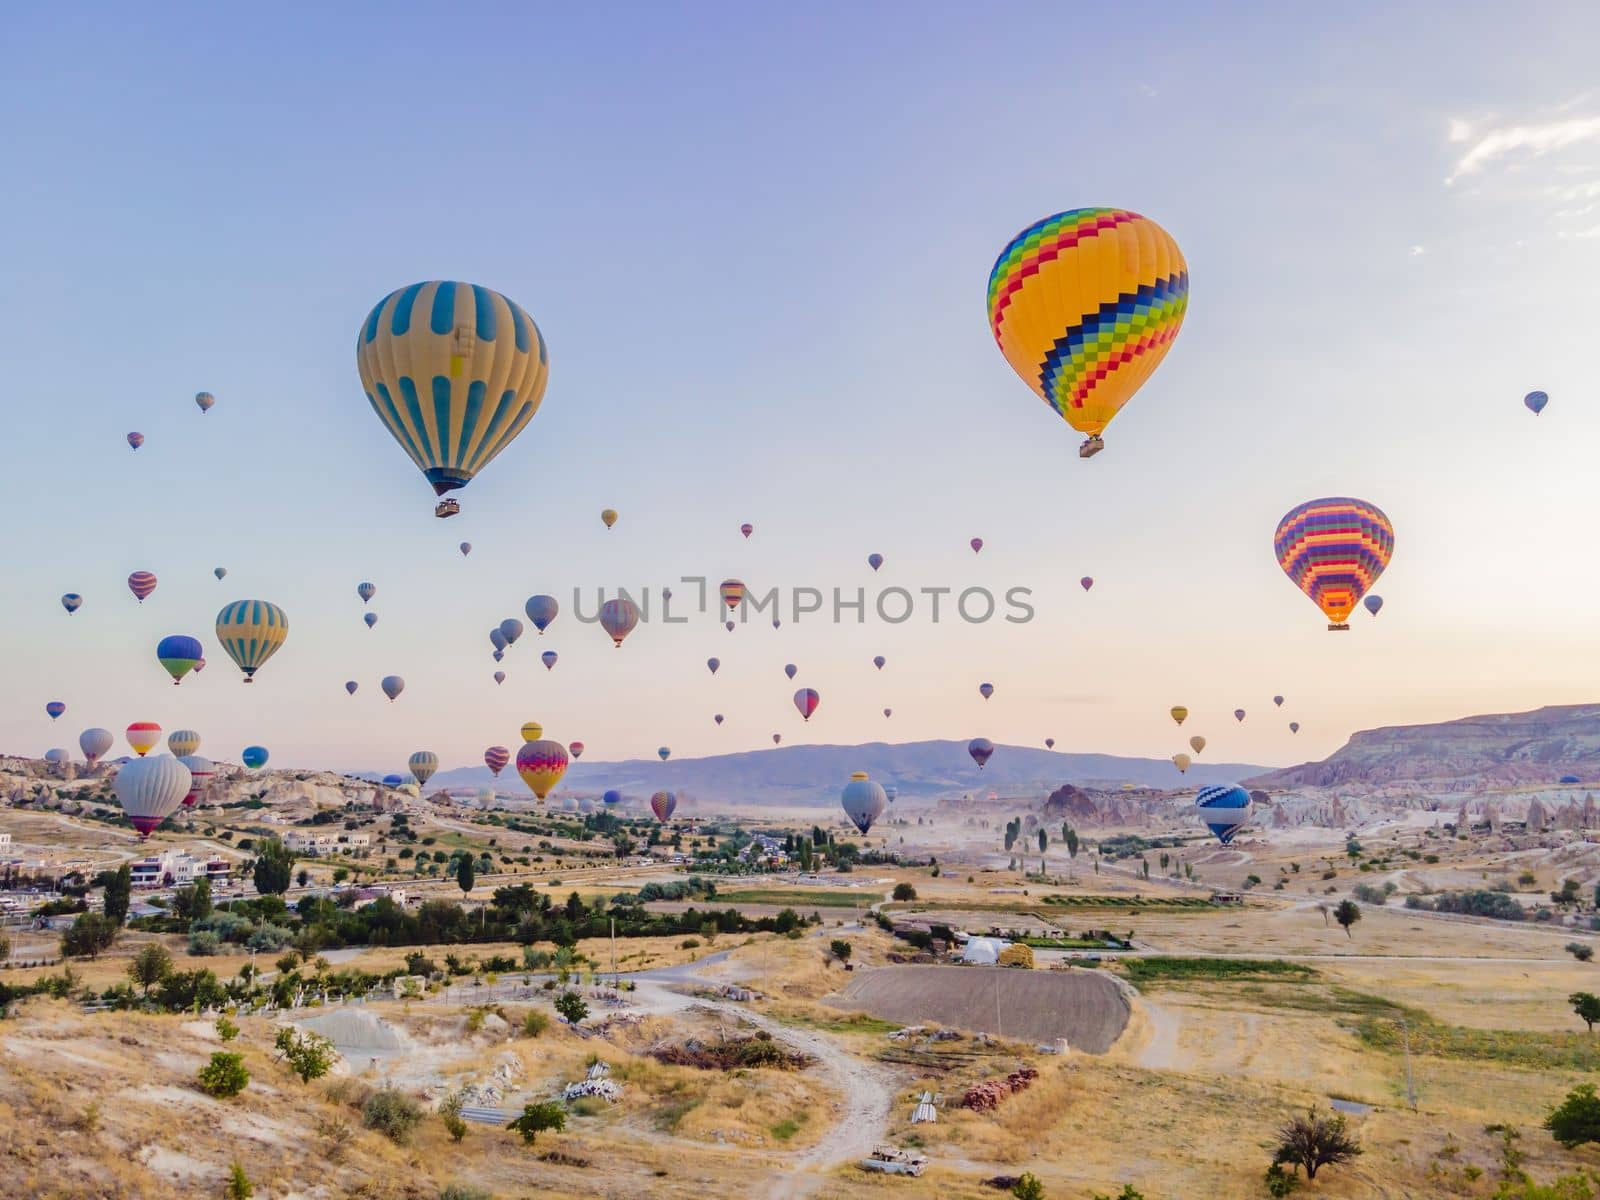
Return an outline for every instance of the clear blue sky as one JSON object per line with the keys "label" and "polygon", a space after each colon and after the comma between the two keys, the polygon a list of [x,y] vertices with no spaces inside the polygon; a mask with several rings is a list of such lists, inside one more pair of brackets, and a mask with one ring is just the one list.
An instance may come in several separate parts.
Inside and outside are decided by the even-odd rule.
{"label": "clear blue sky", "polygon": [[[1355,727],[1596,698],[1595,292],[1600,245],[1600,95],[1592,89],[1600,8],[1579,4],[1357,7],[1130,5],[1085,16],[1060,5],[257,6],[34,6],[9,14],[0,103],[8,144],[0,321],[9,440],[0,748],[31,753],[140,718],[199,728],[219,759],[261,741],[281,764],[394,767],[423,746],[462,766],[532,717],[597,758],[709,753],[786,741],[969,736],[1160,756],[1184,747],[1165,710],[1185,702],[1214,757],[1280,763],[1328,753]],[[1193,286],[1178,344],[1088,464],[1075,458],[1076,436],[1015,379],[987,334],[982,291],[995,253],[1018,228],[1061,208],[1106,203],[1155,217],[1185,248]],[[393,288],[428,277],[480,281],[526,306],[548,337],[553,371],[543,409],[520,439],[463,493],[463,517],[434,521],[429,490],[365,405],[354,368],[354,334],[371,305]],[[568,618],[510,651],[497,689],[485,632],[535,591],[671,584],[682,574],[740,575],[753,586],[1032,586],[1039,617],[1027,626],[939,624],[641,628],[622,651]],[[1335,638],[1272,561],[1273,525],[1297,501],[1332,492],[1374,500],[1398,527],[1383,615]],[[291,616],[290,643],[246,690],[210,631],[217,607],[245,595],[277,601]],[[202,637],[209,669],[175,691],[154,661],[154,642],[173,631]],[[824,697],[809,728],[792,711],[786,660]],[[121,582],[136,567],[162,578],[142,609]],[[359,580],[378,584],[376,630],[360,625]],[[1554,397],[1537,420],[1518,401],[1534,386]],[[376,682],[393,671],[410,686],[391,707]],[[68,589],[87,599],[70,620],[56,601]],[[70,707],[54,728],[42,710],[55,697]]]}

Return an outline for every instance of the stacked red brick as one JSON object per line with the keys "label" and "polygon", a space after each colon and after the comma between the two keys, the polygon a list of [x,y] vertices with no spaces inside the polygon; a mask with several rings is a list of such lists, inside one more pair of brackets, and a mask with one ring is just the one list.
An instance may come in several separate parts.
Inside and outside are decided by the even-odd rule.
{"label": "stacked red brick", "polygon": [[965,1092],[962,1106],[977,1111],[991,1111],[997,1109],[1001,1101],[1010,1095],[1026,1089],[1039,1074],[1035,1068],[1023,1066],[1003,1079],[989,1080],[976,1085]]}

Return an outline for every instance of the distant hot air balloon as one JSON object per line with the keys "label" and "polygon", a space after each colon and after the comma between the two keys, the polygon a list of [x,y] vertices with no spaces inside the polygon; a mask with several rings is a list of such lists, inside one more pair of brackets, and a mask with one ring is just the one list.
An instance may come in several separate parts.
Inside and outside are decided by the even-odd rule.
{"label": "distant hot air balloon", "polygon": [[524,782],[540,801],[545,800],[551,790],[557,786],[569,766],[569,757],[565,747],[553,740],[540,739],[524,743],[519,749],[516,759],[517,770]]}
{"label": "distant hot air balloon", "polygon": [[809,722],[809,717],[814,714],[820,703],[820,697],[817,691],[811,688],[801,688],[794,694],[793,702],[805,721]]}
{"label": "distant hot air balloon", "polygon": [[344,685],[346,690],[349,695],[353,695],[357,692],[359,685],[355,680],[348,680]]}
{"label": "distant hot air balloon", "polygon": [[892,715],[892,709],[887,707],[883,709],[883,714],[885,718],[890,718]]}
{"label": "distant hot air balloon", "polygon": [[45,706],[45,710],[48,716],[53,720],[57,719],[66,712],[66,707],[65,703],[58,700],[49,701]]}
{"label": "distant hot air balloon", "polygon": [[206,659],[202,656],[196,660],[193,668],[194,672],[198,673],[203,671],[206,665]]}
{"label": "distant hot air balloon", "polygon": [[979,685],[979,692],[983,699],[987,700],[994,693],[994,688],[991,683],[985,682]]}
{"label": "distant hot air balloon", "polygon": [[1209,830],[1225,845],[1229,844],[1251,816],[1252,802],[1248,792],[1237,785],[1213,785],[1201,789],[1197,794],[1195,804],[1201,818]]}
{"label": "distant hot air balloon", "polygon": [[135,451],[141,447],[145,442],[145,438],[143,434],[139,432],[129,432],[126,437],[128,445]]}
{"label": "distant hot air balloon", "polygon": [[152,573],[143,570],[134,572],[128,577],[127,586],[140,603],[146,598],[153,593],[157,585],[157,577]]}
{"label": "distant hot air balloon", "polygon": [[738,609],[746,594],[746,586],[741,580],[730,578],[723,581],[719,586],[719,591],[722,602],[730,614]]}
{"label": "distant hot air balloon", "polygon": [[540,594],[530,597],[525,604],[525,611],[529,620],[540,634],[555,620],[559,612],[559,602],[552,596]]}
{"label": "distant hot air balloon", "polygon": [[710,657],[707,661],[708,670],[714,675],[720,667],[720,659],[716,657]]}
{"label": "distant hot air balloon", "polygon": [[241,752],[241,762],[248,769],[257,770],[264,766],[269,758],[269,752],[264,746],[248,746]]}
{"label": "distant hot air balloon", "polygon": [[1181,773],[1186,773],[1192,761],[1190,755],[1183,753],[1179,753],[1172,756],[1173,763],[1177,766]]}
{"label": "distant hot air balloon", "polygon": [[80,733],[79,746],[89,766],[94,767],[99,760],[113,745],[114,737],[110,731],[97,727],[91,727]]}
{"label": "distant hot air balloon", "polygon": [[851,779],[841,793],[841,804],[846,814],[861,834],[865,835],[887,807],[888,798],[884,788],[870,779],[868,773],[859,771],[852,774]]}
{"label": "distant hot air balloon", "polygon": [[405,682],[403,678],[397,675],[384,676],[380,683],[380,688],[392,703],[402,693],[405,687]]}
{"label": "distant hot air balloon", "polygon": [[633,601],[626,597],[618,597],[605,602],[600,608],[600,623],[603,629],[612,639],[616,647],[620,648],[624,639],[638,624],[639,610]]}
{"label": "distant hot air balloon", "polygon": [[980,553],[984,545],[984,540],[980,537],[975,537],[970,540],[969,544],[975,554]]}
{"label": "distant hot air balloon", "polygon": [[1368,594],[1363,601],[1364,606],[1371,615],[1376,616],[1383,606],[1384,602],[1381,596],[1374,594]]}
{"label": "distant hot air balloon", "polygon": [[419,785],[425,785],[437,770],[438,766],[438,756],[430,751],[417,751],[412,754],[408,761],[408,767]]}
{"label": "distant hot air balloon", "polygon": [[210,760],[192,753],[178,756],[178,760],[190,771],[191,783],[188,791],[181,801],[183,806],[192,808],[197,804],[201,793],[215,774],[214,764]]}
{"label": "distant hot air balloon", "polygon": [[156,649],[156,655],[161,665],[173,679],[175,687],[203,656],[203,648],[197,639],[184,635],[172,635],[162,638]]}
{"label": "distant hot air balloon", "polygon": [[65,593],[61,598],[61,602],[64,608],[69,615],[76,612],[82,606],[82,596],[76,593]]}
{"label": "distant hot air balloon", "polygon": [[781,743],[781,733],[773,733],[772,738],[773,744],[777,745]]}
{"label": "distant hot air balloon", "polygon": [[986,295],[990,330],[1004,356],[1023,381],[1073,428],[1087,436],[1078,454],[1088,458],[1103,447],[1102,432],[1160,364],[1179,332],[1187,307],[1189,281],[1184,255],[1169,234],[1149,218],[1118,208],[1079,208],[1055,214],[1024,229],[1003,248],[991,271]]}
{"label": "distant hot air balloon", "polygon": [[1080,579],[1080,585],[1086,592],[1093,588],[1094,582],[1092,577],[1085,576]]}
{"label": "distant hot air balloon", "polygon": [[720,726],[724,720],[724,714],[716,713],[713,718],[715,723]]}
{"label": "distant hot air balloon", "polygon": [[1052,737],[1047,737],[1044,743],[1047,749],[1053,750],[1055,743],[1055,739]]}
{"label": "distant hot air balloon", "polygon": [[1184,706],[1174,706],[1169,710],[1171,717],[1180,727],[1189,714],[1189,710]]}
{"label": "distant hot air balloon", "polygon": [[1189,743],[1193,752],[1197,755],[1203,751],[1207,743],[1205,737],[1196,734],[1189,739]]}
{"label": "distant hot air balloon", "polygon": [[139,757],[144,757],[159,741],[162,730],[159,724],[152,722],[135,722],[126,727],[125,736],[128,743]]}
{"label": "distant hot air balloon", "polygon": [[1282,707],[1285,698],[1281,695],[1275,695],[1273,698],[1273,702],[1275,706]]}
{"label": "distant hot air balloon", "polygon": [[607,789],[602,796],[602,803],[607,806],[614,806],[620,804],[623,799],[622,793],[616,789]]}
{"label": "distant hot air balloon", "polygon": [[492,676],[497,684],[498,685],[502,685],[507,674],[503,671],[495,671]]}
{"label": "distant hot air balloon", "polygon": [[223,580],[227,574],[227,568],[219,566],[213,569],[213,576],[219,581]]}
{"label": "distant hot air balloon", "polygon": [[886,664],[886,657],[879,655],[873,658],[873,664],[880,672]]}
{"label": "distant hot air balloon", "polygon": [[660,746],[657,751],[658,756],[664,763],[670,757],[671,751],[670,747],[664,746]]}
{"label": "distant hot air balloon", "polygon": [[164,754],[149,758],[142,758],[128,762],[119,769],[113,783],[113,790],[125,814],[143,840],[182,804],[192,785],[192,777],[188,769],[174,757]]}
{"label": "distant hot air balloon", "polygon": [[360,582],[357,589],[358,595],[363,602],[369,602],[375,594],[376,590],[375,585],[370,582]]}
{"label": "distant hot air balloon", "polygon": [[497,651],[503,651],[508,647],[509,643],[504,633],[499,627],[491,629],[488,636],[492,646]]}
{"label": "distant hot air balloon", "polygon": [[1243,708],[1234,710],[1236,721],[1242,723],[1246,716],[1246,712]]}
{"label": "distant hot air balloon", "polygon": [[552,669],[558,660],[558,653],[552,650],[547,650],[541,654],[541,662],[546,666],[547,670]]}
{"label": "distant hot air balloon", "polygon": [[893,785],[886,785],[884,789],[887,800],[891,803],[897,798],[897,787]]}
{"label": "distant hot air balloon", "polygon": [[1393,526],[1381,510],[1366,501],[1342,497],[1311,500],[1295,507],[1280,520],[1274,538],[1274,553],[1282,570],[1326,615],[1330,630],[1346,630],[1349,613],[1380,576],[1392,557],[1395,541]]}
{"label": "distant hot air balloon", "polygon": [[789,663],[784,666],[784,671],[787,677],[791,680],[796,676],[798,668],[795,664]]}
{"label": "distant hot air balloon", "polygon": [[209,392],[202,391],[196,393],[194,399],[196,404],[203,413],[209,411],[211,407],[215,404],[215,397]]}
{"label": "distant hot air balloon", "polygon": [[670,820],[677,806],[677,798],[672,791],[660,790],[652,794],[649,802],[652,813],[660,823],[665,824]]}
{"label": "distant hot air balloon", "polygon": [[608,508],[602,510],[600,517],[603,523],[608,530],[614,526],[618,519],[618,513],[613,509]]}
{"label": "distant hot air balloon", "polygon": [[281,648],[287,637],[287,619],[283,611],[275,605],[259,600],[240,600],[226,606],[217,615],[215,628],[218,639],[224,649],[244,673],[245,682],[251,682],[256,671]]}
{"label": "distant hot air balloon", "polygon": [[1289,726],[1292,734],[1297,734],[1301,725],[1297,722],[1291,722]]}
{"label": "distant hot air balloon", "polygon": [[725,628],[728,632],[732,632],[735,628],[735,623],[731,618],[725,622]]}
{"label": "distant hot air balloon", "polygon": [[982,769],[995,750],[993,744],[988,738],[978,737],[969,742],[968,749],[969,754],[981,769]]}
{"label": "distant hot air balloon", "polygon": [[775,616],[772,622],[772,627],[776,629],[780,628],[781,624],[781,620]]}
{"label": "distant hot air balloon", "polygon": [[568,744],[568,750],[571,757],[574,761],[581,757],[585,749],[585,743],[581,741],[574,741]]}
{"label": "distant hot air balloon", "polygon": [[378,621],[378,614],[373,612],[369,612],[363,615],[364,622],[370,630]]}
{"label": "distant hot air balloon", "polygon": [[70,752],[63,748],[52,748],[47,750],[44,756],[44,760],[59,770],[70,764]]}
{"label": "distant hot air balloon", "polygon": [[491,746],[485,750],[483,758],[486,765],[491,771],[494,776],[498,776],[505,766],[509,763],[511,756],[507,748],[500,746]]}
{"label": "distant hot air balloon", "polygon": [[463,557],[469,556],[473,548],[470,542],[462,541],[458,546],[458,550]]}
{"label": "distant hot air balloon", "polygon": [[748,539],[751,535],[753,531],[753,525],[749,523],[745,523],[740,526],[740,531],[744,537]]}
{"label": "distant hot air balloon", "polygon": [[[542,334],[527,313],[507,298],[484,287],[447,281],[417,283],[391,293],[372,310],[358,334],[357,363],[366,396],[375,413],[440,496],[464,486],[520,433],[539,409],[548,379],[548,353]],[[460,510],[454,499],[442,501],[434,511],[443,518]]]}
{"label": "distant hot air balloon", "polygon": [[195,755],[198,751],[201,743],[201,735],[196,731],[187,729],[173,731],[168,737],[167,742],[170,751],[175,757],[182,758]]}
{"label": "distant hot air balloon", "polygon": [[521,726],[520,735],[526,744],[543,738],[543,727],[538,721],[528,721]]}
{"label": "distant hot air balloon", "polygon": [[1528,392],[1522,401],[1528,409],[1536,415],[1540,414],[1548,403],[1549,397],[1544,391],[1537,390]]}
{"label": "distant hot air balloon", "polygon": [[505,639],[508,646],[513,645],[523,635],[524,627],[521,621],[515,618],[507,618],[500,623],[498,630]]}
{"label": "distant hot air balloon", "polygon": [[868,565],[876,572],[881,566],[884,561],[884,555],[875,552],[870,554],[867,558]]}
{"label": "distant hot air balloon", "polygon": [[497,797],[496,793],[492,787],[485,786],[477,790],[475,797],[478,807],[486,809],[492,807]]}

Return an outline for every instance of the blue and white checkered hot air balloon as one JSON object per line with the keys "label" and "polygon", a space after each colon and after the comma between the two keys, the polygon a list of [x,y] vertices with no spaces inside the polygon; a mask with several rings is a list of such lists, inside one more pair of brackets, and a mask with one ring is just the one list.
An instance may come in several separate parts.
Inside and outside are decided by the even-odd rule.
{"label": "blue and white checkered hot air balloon", "polygon": [[1225,845],[1229,844],[1237,833],[1249,820],[1253,808],[1249,792],[1237,785],[1211,785],[1200,790],[1196,798],[1196,807],[1208,829]]}

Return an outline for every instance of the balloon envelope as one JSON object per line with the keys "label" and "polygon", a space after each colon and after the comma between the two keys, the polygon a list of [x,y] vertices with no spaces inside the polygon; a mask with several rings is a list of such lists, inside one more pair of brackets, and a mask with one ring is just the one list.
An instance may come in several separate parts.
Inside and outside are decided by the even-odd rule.
{"label": "balloon envelope", "polygon": [[359,685],[357,681],[351,680],[345,683],[345,688],[348,694],[353,695],[357,692]]}
{"label": "balloon envelope", "polygon": [[196,754],[191,753],[177,758],[191,773],[191,786],[181,802],[185,807],[194,807],[198,802],[200,794],[214,775],[214,765],[211,761]]}
{"label": "balloon envelope", "polygon": [[1189,710],[1184,706],[1174,706],[1169,711],[1173,720],[1180,726],[1189,714]]}
{"label": "balloon envelope", "polygon": [[1363,601],[1364,607],[1375,617],[1379,612],[1383,606],[1384,602],[1382,597],[1374,594],[1368,594]]}
{"label": "balloon envelope", "polygon": [[497,685],[503,684],[506,674],[502,671],[497,671],[493,673],[493,677]]}
{"label": "balloon envelope", "polygon": [[381,689],[392,702],[402,693],[405,687],[405,680],[397,675],[384,676],[380,684]]}
{"label": "balloon envelope", "polygon": [[226,568],[220,566],[213,569],[213,573],[216,579],[221,580],[225,578],[227,574]]}
{"label": "balloon envelope", "polygon": [[59,718],[66,710],[66,705],[62,702],[57,700],[48,702],[45,707],[48,716],[53,720]]}
{"label": "balloon envelope", "polygon": [[369,582],[361,582],[357,587],[358,595],[363,602],[367,602],[375,595],[376,589],[375,585]]}
{"label": "balloon envelope", "polygon": [[269,758],[269,752],[265,747],[257,746],[251,746],[244,749],[241,755],[241,761],[245,767],[253,770],[258,769],[265,765]]}
{"label": "balloon envelope", "polygon": [[172,754],[180,759],[194,755],[198,752],[201,742],[201,736],[198,732],[191,729],[179,729],[169,734],[167,741],[168,747]]}
{"label": "balloon envelope", "polygon": [[556,599],[548,595],[540,594],[530,597],[525,604],[525,613],[538,632],[542,634],[545,630],[556,618],[559,612],[559,605]]}
{"label": "balloon envelope", "polygon": [[1281,695],[1275,695],[1273,698],[1273,702],[1275,706],[1282,707],[1285,698]]}
{"label": "balloon envelope", "polygon": [[257,670],[281,648],[287,637],[287,619],[282,610],[275,605],[261,600],[241,600],[225,606],[217,615],[215,629],[219,642],[244,673],[246,683],[251,681]]}
{"label": "balloon envelope", "polygon": [[203,648],[197,639],[184,635],[172,635],[162,639],[158,644],[156,654],[161,665],[172,677],[176,686],[203,656]]}
{"label": "balloon envelope", "polygon": [[570,755],[573,760],[580,759],[585,749],[585,743],[581,741],[574,741],[568,744],[568,750]]}
{"label": "balloon envelope", "polygon": [[1274,552],[1281,569],[1326,615],[1330,629],[1343,629],[1350,612],[1381,575],[1391,559],[1395,543],[1394,529],[1384,512],[1366,501],[1345,497],[1329,497],[1304,502],[1288,512],[1279,522],[1274,538]]}
{"label": "balloon envelope", "polygon": [[508,647],[509,642],[505,634],[500,628],[496,627],[489,632],[489,640],[496,651],[502,651]]}
{"label": "balloon envelope", "polygon": [[724,715],[719,713],[714,715],[714,722],[720,726],[724,720]]}
{"label": "balloon envelope", "polygon": [[128,726],[125,732],[126,739],[137,755],[143,757],[158,743],[162,730],[159,724],[152,722],[134,722]]}
{"label": "balloon envelope", "polygon": [[814,714],[820,703],[820,697],[817,691],[811,688],[801,688],[794,694],[793,702],[805,721],[809,721],[809,717]]}
{"label": "balloon envelope", "polygon": [[153,573],[146,571],[135,571],[129,575],[127,582],[129,589],[141,603],[146,598],[157,588],[157,578]]}
{"label": "balloon envelope", "polygon": [[458,548],[460,553],[463,557],[470,555],[472,548],[472,543],[463,541],[459,544]]}
{"label": "balloon envelope", "polygon": [[371,612],[364,614],[363,620],[369,629],[375,626],[378,620],[378,614]]}
{"label": "balloon envelope", "polygon": [[99,727],[90,727],[81,733],[79,739],[80,749],[89,765],[94,766],[98,761],[114,744],[114,736],[110,731]]}
{"label": "balloon envelope", "polygon": [[520,730],[520,735],[525,743],[539,740],[543,735],[543,727],[539,722],[529,721],[524,723]]}
{"label": "balloon envelope", "polygon": [[82,596],[76,593],[65,593],[61,598],[61,602],[65,610],[70,614],[75,613],[82,604]]}
{"label": "balloon envelope", "polygon": [[1173,763],[1177,766],[1181,773],[1186,773],[1192,761],[1190,755],[1183,753],[1179,753],[1172,756]]}
{"label": "balloon envelope", "polygon": [[1203,736],[1197,735],[1189,738],[1189,743],[1193,751],[1197,755],[1201,753],[1207,744],[1206,740]]}
{"label": "balloon envelope", "polygon": [[969,545],[975,554],[982,550],[984,543],[983,539],[979,537],[973,537],[970,541]]}
{"label": "balloon envelope", "polygon": [[387,787],[400,787],[404,782],[403,777],[398,774],[390,774],[383,777],[382,784]]}
{"label": "balloon envelope", "polygon": [[797,673],[797,666],[791,663],[785,665],[784,670],[787,677],[791,680],[794,678]]}
{"label": "balloon envelope", "polygon": [[1526,394],[1523,401],[1526,407],[1536,415],[1542,412],[1549,399],[1548,395],[1543,391],[1535,390]]}
{"label": "balloon envelope", "polygon": [[743,536],[748,539],[751,535],[753,531],[753,525],[749,523],[745,523],[740,526],[740,530]]}
{"label": "balloon envelope", "polygon": [[706,664],[709,671],[714,675],[720,667],[720,659],[716,657],[712,657],[708,659]]}
{"label": "balloon envelope", "polygon": [[1292,722],[1288,725],[1292,733],[1297,734],[1301,724],[1297,722]]}
{"label": "balloon envelope", "polygon": [[127,442],[132,449],[136,450],[144,444],[145,438],[143,434],[135,431],[127,434],[126,437]]}
{"label": "balloon envelope", "polygon": [[991,683],[985,682],[979,685],[979,690],[982,697],[986,700],[993,694],[994,688]]}
{"label": "balloon envelope", "polygon": [[658,757],[664,762],[668,760],[671,754],[671,748],[666,746],[660,746],[657,751]]}
{"label": "balloon envelope", "polygon": [[867,558],[868,565],[875,571],[879,569],[884,561],[884,555],[875,552],[870,554]]}
{"label": "balloon envelope", "polygon": [[677,798],[671,791],[659,790],[652,795],[649,802],[651,810],[658,821],[664,824],[670,820],[677,806]]}
{"label": "balloon envelope", "polygon": [[558,659],[558,653],[552,650],[547,650],[541,654],[541,660],[548,670],[553,668]]}
{"label": "balloon envelope", "polygon": [[196,404],[202,412],[208,411],[215,403],[215,397],[209,392],[202,391],[196,393],[194,398]]}
{"label": "balloon envelope", "polygon": [[739,607],[746,594],[746,585],[738,579],[730,578],[723,581],[719,586],[719,592],[722,602],[730,613]]}
{"label": "balloon envelope", "polygon": [[1242,723],[1246,715],[1246,711],[1241,708],[1234,710],[1234,715],[1237,721]]}
{"label": "balloon envelope", "polygon": [[623,799],[622,793],[616,789],[608,789],[603,793],[602,800],[603,804],[607,806],[614,806],[621,803]]}
{"label": "balloon envelope", "polygon": [[172,756],[163,754],[150,758],[140,758],[128,762],[119,769],[113,783],[113,790],[124,812],[142,840],[183,803],[193,784],[190,770]]}
{"label": "balloon envelope", "polygon": [[878,670],[882,670],[886,663],[886,658],[881,655],[873,657],[873,664]]}
{"label": "balloon envelope", "polygon": [[601,511],[601,519],[604,525],[609,529],[614,526],[618,519],[618,513],[613,509],[608,508]]}
{"label": "balloon envelope", "polygon": [[605,632],[611,637],[616,647],[620,648],[624,639],[637,626],[639,618],[639,610],[632,600],[626,597],[620,597],[606,601],[600,608],[600,623]]}
{"label": "balloon envelope", "polygon": [[968,752],[981,770],[993,753],[994,749],[993,743],[986,738],[980,737],[972,740],[968,746]]}
{"label": "balloon envelope", "polygon": [[1045,738],[1045,745],[1047,749],[1053,749],[1056,740],[1053,737]]}
{"label": "balloon envelope", "polygon": [[425,785],[438,768],[438,760],[437,755],[429,751],[417,751],[411,755],[408,761],[408,767],[419,785]]}
{"label": "balloon envelope", "polygon": [[855,772],[841,794],[841,804],[846,814],[861,834],[865,835],[887,807],[888,798],[883,787],[870,779],[866,772]]}
{"label": "balloon envelope", "polygon": [[1229,844],[1251,816],[1252,804],[1249,792],[1237,785],[1213,785],[1201,789],[1196,798],[1196,807],[1207,828],[1225,845]]}
{"label": "balloon envelope", "polygon": [[1090,590],[1094,585],[1094,581],[1092,577],[1085,576],[1080,579],[1080,584],[1084,591]]}
{"label": "balloon envelope", "polygon": [[539,800],[543,801],[549,793],[561,780],[569,764],[567,748],[552,740],[540,739],[532,742],[525,742],[519,749],[516,760],[517,770],[524,782]]}
{"label": "balloon envelope", "polygon": [[491,771],[493,775],[498,776],[510,760],[511,756],[507,748],[500,746],[491,746],[485,750],[483,758],[486,765]]}
{"label": "balloon envelope", "polygon": [[514,618],[507,618],[500,623],[498,630],[508,645],[512,645],[523,635],[524,627],[521,621]]}

